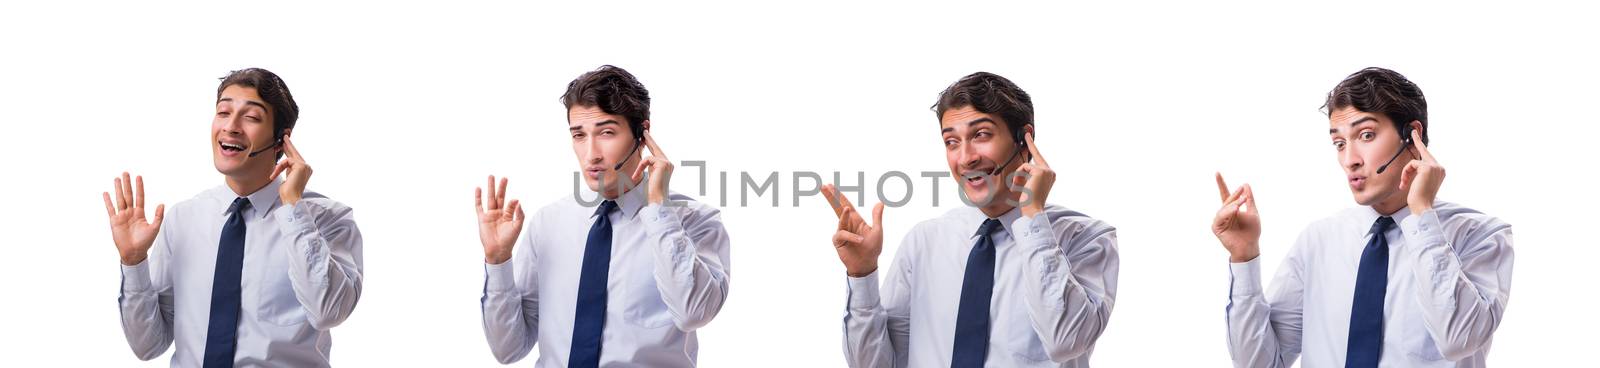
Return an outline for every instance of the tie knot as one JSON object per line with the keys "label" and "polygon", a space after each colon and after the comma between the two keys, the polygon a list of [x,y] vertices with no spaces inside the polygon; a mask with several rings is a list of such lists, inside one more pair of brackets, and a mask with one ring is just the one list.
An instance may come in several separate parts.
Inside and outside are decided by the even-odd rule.
{"label": "tie knot", "polygon": [[243,210],[249,207],[251,204],[248,197],[237,197],[232,203],[227,211],[231,214],[239,213]]}
{"label": "tie knot", "polygon": [[604,216],[610,214],[608,213],[617,208],[618,206],[616,202],[612,200],[605,200],[600,204],[595,213],[595,215],[600,216]]}
{"label": "tie knot", "polygon": [[996,219],[991,218],[984,221],[980,226],[975,236],[986,236],[992,233],[997,229],[1001,227],[1001,222]]}
{"label": "tie knot", "polygon": [[1377,220],[1372,227],[1370,231],[1371,233],[1382,234],[1384,233],[1395,224],[1393,218],[1388,216],[1380,216]]}

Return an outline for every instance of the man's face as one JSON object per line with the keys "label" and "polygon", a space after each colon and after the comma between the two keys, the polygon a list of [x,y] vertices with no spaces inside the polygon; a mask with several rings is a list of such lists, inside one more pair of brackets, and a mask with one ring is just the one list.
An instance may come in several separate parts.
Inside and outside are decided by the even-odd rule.
{"label": "man's face", "polygon": [[[639,163],[638,152],[634,151],[635,138],[625,117],[606,113],[597,107],[573,106],[568,112],[569,130],[572,140],[573,150],[586,183],[590,189],[603,194],[606,198],[613,198],[622,192],[618,189],[618,183],[629,189],[634,184],[629,177]],[[628,162],[619,170],[613,170],[616,165],[624,160]]]}
{"label": "man's face", "polygon": [[1403,145],[1399,132],[1391,120],[1383,114],[1358,111],[1352,106],[1331,111],[1329,118],[1330,126],[1329,132],[1340,164],[1347,176],[1348,185],[1357,203],[1366,206],[1372,206],[1386,201],[1404,200],[1405,193],[1399,190],[1400,179],[1406,165],[1414,156],[1402,153],[1381,175],[1377,173],[1378,168],[1388,162]]}
{"label": "man's face", "polygon": [[972,203],[998,205],[1005,202],[1011,192],[1005,181],[1028,157],[1024,154],[1013,161],[996,176],[988,176],[998,166],[1006,163],[1021,146],[1012,141],[1012,134],[1000,117],[980,112],[970,106],[946,110],[940,122],[942,138],[946,151],[946,159],[952,176]]}
{"label": "man's face", "polygon": [[263,176],[268,175],[275,163],[276,149],[268,150],[253,158],[247,157],[250,152],[266,148],[273,143],[274,117],[268,105],[262,101],[255,88],[234,85],[224,88],[216,104],[212,128],[213,162],[218,172],[228,176],[252,175],[258,173]]}

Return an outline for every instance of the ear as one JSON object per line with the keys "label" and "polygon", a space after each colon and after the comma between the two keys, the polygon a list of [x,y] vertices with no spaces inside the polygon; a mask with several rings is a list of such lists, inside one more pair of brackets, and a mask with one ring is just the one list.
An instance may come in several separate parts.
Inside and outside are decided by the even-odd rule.
{"label": "ear", "polygon": [[644,120],[641,124],[642,128],[642,130],[649,130],[650,128],[650,120],[646,119],[648,120]]}
{"label": "ear", "polygon": [[[1031,162],[1032,158],[1032,150],[1019,144],[1018,149],[1024,149],[1023,154],[1024,159],[1025,157],[1025,162]],[[1027,124],[1022,129],[1025,134],[1035,134],[1034,128],[1034,124]],[[1027,144],[1026,143],[1026,138],[1024,138],[1023,145]],[[1034,139],[1037,139],[1036,134]]]}
{"label": "ear", "polygon": [[284,130],[283,135],[284,136],[290,136],[293,130],[293,128],[288,128]]}

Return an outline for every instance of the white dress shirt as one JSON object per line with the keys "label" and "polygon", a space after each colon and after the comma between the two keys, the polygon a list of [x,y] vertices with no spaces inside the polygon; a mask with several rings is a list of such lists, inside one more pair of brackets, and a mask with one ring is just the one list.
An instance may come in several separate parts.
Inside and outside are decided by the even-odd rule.
{"label": "white dress shirt", "polygon": [[[990,340],[985,364],[989,367],[1087,367],[1092,348],[1105,327],[1114,304],[1119,262],[1114,228],[1104,222],[1049,204],[1044,212],[1033,217],[1021,216],[1018,208],[999,217],[1003,230],[991,234],[996,253],[994,282],[990,310]],[[975,234],[987,217],[976,207],[960,207],[937,218],[919,223],[906,235],[885,278],[882,293],[879,289],[879,271],[860,278],[848,278],[848,301],[844,323],[844,351],[850,367],[950,367],[956,323],[967,258],[978,238]]]}
{"label": "white dress shirt", "polygon": [[[295,205],[284,205],[278,199],[278,180],[247,196],[252,204],[242,212],[246,227],[235,366],[328,367],[332,339],[329,330],[344,321],[358,302],[362,283],[362,238],[349,207],[309,191]],[[170,364],[175,367],[200,367],[208,331],[213,281],[222,228],[230,215],[228,209],[238,195],[224,185],[203,192],[191,199],[175,204],[167,214],[146,261],[132,266],[122,265],[121,293],[118,300],[125,335],[136,356],[142,360],[154,359],[175,343],[176,347]]]}
{"label": "white dress shirt", "polygon": [[[613,231],[607,282],[607,301],[599,365],[603,367],[695,367],[698,341],[694,331],[710,322],[720,310],[727,296],[729,280],[729,237],[720,220],[719,210],[672,192],[666,205],[646,205],[645,189],[627,191],[617,199],[618,209],[609,213]],[[538,210],[529,219],[509,262],[487,264],[482,306],[484,328],[492,352],[502,364],[521,360],[539,343],[538,367],[566,367],[570,351],[580,276],[588,233],[595,222],[598,199],[586,206],[570,195]],[[583,198],[599,198],[595,192],[584,191]]]}
{"label": "white dress shirt", "polygon": [[[1503,316],[1511,283],[1513,258],[1511,225],[1482,213],[1450,203],[1436,201],[1434,209],[1413,216],[1406,207],[1391,215],[1399,226],[1384,233],[1389,246],[1388,280],[1384,302],[1383,340],[1380,367],[1484,367],[1493,334]],[[1290,367],[1302,354],[1305,367],[1344,367],[1352,304],[1360,258],[1374,223],[1381,215],[1369,207],[1356,207],[1311,224],[1303,232],[1279,268],[1270,288],[1263,295],[1258,260],[1231,264],[1231,293],[1227,313],[1229,345],[1235,367]]]}

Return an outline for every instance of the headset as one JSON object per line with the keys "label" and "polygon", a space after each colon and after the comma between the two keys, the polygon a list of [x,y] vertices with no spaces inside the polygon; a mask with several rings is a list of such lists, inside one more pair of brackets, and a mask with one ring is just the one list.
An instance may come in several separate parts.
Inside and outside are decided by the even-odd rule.
{"label": "headset", "polygon": [[1006,167],[1017,158],[1019,157],[1021,152],[1027,149],[1025,138],[1026,131],[1024,128],[1032,124],[1030,122],[1029,124],[1025,124],[1014,131],[1013,136],[1015,144],[1015,148],[1013,154],[1004,164],[998,166],[990,172],[990,176],[996,176]]}
{"label": "headset", "polygon": [[260,150],[254,151],[248,154],[247,158],[252,158],[264,152],[272,149],[281,145],[283,141],[282,135],[280,134],[274,143]]}
{"label": "headset", "polygon": [[1414,143],[1411,134],[1411,128],[1410,124],[1402,124],[1400,127],[1400,133],[1402,137],[1402,145],[1390,160],[1383,165],[1379,167],[1376,173],[1381,174],[1402,154],[1405,152],[1408,147]]}
{"label": "headset", "polygon": [[624,160],[615,165],[613,169],[615,171],[619,170],[623,167],[625,163],[631,160],[631,156],[638,152],[640,146],[644,140],[644,133],[645,129],[642,122],[636,123],[630,121],[629,126],[635,138],[633,147],[625,157]]}

